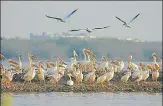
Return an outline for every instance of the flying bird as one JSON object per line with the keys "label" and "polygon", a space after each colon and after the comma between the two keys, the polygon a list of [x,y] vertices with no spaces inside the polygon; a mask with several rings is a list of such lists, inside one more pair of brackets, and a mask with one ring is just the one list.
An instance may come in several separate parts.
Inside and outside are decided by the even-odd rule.
{"label": "flying bird", "polygon": [[120,17],[115,16],[117,19],[124,23],[123,25],[124,25],[129,28],[132,28],[128,25],[134,21],[132,20],[135,20],[140,14],[141,13],[138,14],[129,21],[128,23],[119,18]]}
{"label": "flying bird", "polygon": [[64,22],[65,23],[68,18],[78,10],[79,9],[76,9],[70,13],[63,18],[64,19],[57,17],[53,17],[46,15],[46,17],[58,20],[61,22]]}
{"label": "flying bird", "polygon": [[91,29],[85,28],[87,29],[78,29],[68,30],[71,32],[83,30],[88,31],[86,32],[90,33],[94,30],[100,29],[104,29],[109,27],[111,26],[107,26],[105,27],[100,27]]}

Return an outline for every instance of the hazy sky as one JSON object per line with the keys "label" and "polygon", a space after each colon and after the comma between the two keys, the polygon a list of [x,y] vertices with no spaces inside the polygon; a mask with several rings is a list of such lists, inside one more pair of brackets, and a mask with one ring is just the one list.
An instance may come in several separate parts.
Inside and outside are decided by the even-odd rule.
{"label": "hazy sky", "polygon": [[[101,27],[105,26],[110,25],[111,27],[107,29],[95,31],[89,35],[102,36],[113,36],[125,38],[137,38],[142,40],[157,41],[162,41],[162,1],[1,1],[1,36],[8,37],[20,36],[21,37],[29,37],[29,32],[38,33],[47,32],[54,33],[56,32],[61,33],[71,29]],[[50,19],[44,16],[46,14],[52,16],[63,17],[76,8],[80,9],[76,13],[71,16],[67,23],[61,23],[56,20]],[[131,28],[129,28],[122,26],[123,23],[116,19],[115,16],[119,17],[125,21],[128,21],[136,15],[138,14],[139,13],[141,14],[131,24]]]}

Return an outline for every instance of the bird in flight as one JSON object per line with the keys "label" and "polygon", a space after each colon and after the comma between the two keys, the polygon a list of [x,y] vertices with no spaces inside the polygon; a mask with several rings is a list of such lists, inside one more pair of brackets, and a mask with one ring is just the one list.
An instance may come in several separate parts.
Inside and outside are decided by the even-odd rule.
{"label": "bird in flight", "polygon": [[135,20],[140,14],[141,13],[138,14],[129,21],[128,23],[119,18],[120,17],[115,16],[117,19],[124,23],[123,25],[124,25],[129,28],[132,28],[128,25],[134,21],[132,20]]}
{"label": "bird in flight", "polygon": [[111,26],[108,26],[104,27],[99,27],[91,29],[85,28],[87,29],[76,29],[70,30],[68,31],[73,32],[83,30],[88,31],[86,32],[90,33],[94,30],[100,29],[104,29],[109,27]]}
{"label": "bird in flight", "polygon": [[68,18],[78,10],[79,9],[76,9],[70,13],[63,18],[64,19],[57,17],[53,17],[46,15],[47,18],[50,18],[58,20],[61,22],[64,22],[65,23]]}

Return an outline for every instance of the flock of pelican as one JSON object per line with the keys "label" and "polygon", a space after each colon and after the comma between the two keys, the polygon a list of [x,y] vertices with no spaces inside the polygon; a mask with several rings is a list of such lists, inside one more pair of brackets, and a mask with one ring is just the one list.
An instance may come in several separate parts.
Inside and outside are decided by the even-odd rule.
{"label": "flock of pelican", "polygon": [[162,65],[162,59],[158,57],[155,53],[152,54],[153,60],[154,60],[152,64],[145,64],[141,62],[138,65],[132,62],[132,56],[128,56],[128,63],[127,68],[124,68],[125,64],[123,60],[114,60],[116,61],[110,60],[110,61],[104,56],[102,56],[103,61],[104,64],[97,62],[96,58],[95,57],[96,55],[91,51],[87,49],[83,49],[84,59],[85,60],[79,61],[77,59],[78,55],[75,50],[73,51],[74,57],[71,58],[71,63],[69,64],[65,62],[60,58],[57,58],[55,62],[48,60],[45,62],[43,62],[30,53],[28,53],[29,64],[27,68],[23,68],[22,61],[22,57],[19,53],[18,58],[18,62],[12,59],[7,59],[4,55],[0,54],[0,57],[1,61],[7,61],[8,63],[8,67],[5,67],[1,62],[1,83],[5,86],[12,84],[14,74],[19,74],[20,72],[23,76],[20,78],[23,79],[23,83],[31,83],[31,82],[37,75],[40,82],[40,84],[45,84],[46,82],[54,85],[54,87],[55,87],[60,84],[60,80],[65,76],[70,77],[67,79],[63,79],[66,80],[66,85],[73,86],[71,85],[78,84],[89,84],[93,87],[95,84],[99,84],[102,88],[104,86],[104,82],[108,82],[109,85],[111,80],[118,74],[114,74],[116,73],[122,73],[120,77],[120,82],[125,83],[129,80],[130,76],[131,77],[131,81],[135,82],[139,84],[140,80],[145,82],[150,76],[151,73],[152,75],[152,80],[157,82],[157,80],[159,76],[159,71],[162,71],[161,67],[162,66],[156,62],[157,57],[160,60]]}

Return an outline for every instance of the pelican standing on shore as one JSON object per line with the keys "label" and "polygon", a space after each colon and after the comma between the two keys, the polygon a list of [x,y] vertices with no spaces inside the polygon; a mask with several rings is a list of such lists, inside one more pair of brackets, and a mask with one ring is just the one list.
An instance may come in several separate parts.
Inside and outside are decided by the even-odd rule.
{"label": "pelican standing on shore", "polygon": [[43,80],[44,85],[45,83],[45,76],[44,78],[45,74],[45,70],[42,68],[42,64],[43,64],[40,60],[38,63],[38,77],[40,81],[40,85]]}
{"label": "pelican standing on shore", "polygon": [[67,85],[71,86],[75,84],[74,83],[71,78],[72,75],[70,74],[68,74],[69,80],[67,81]]}

